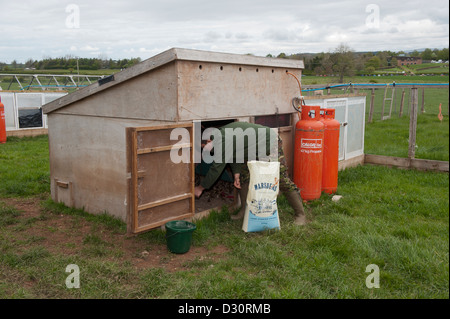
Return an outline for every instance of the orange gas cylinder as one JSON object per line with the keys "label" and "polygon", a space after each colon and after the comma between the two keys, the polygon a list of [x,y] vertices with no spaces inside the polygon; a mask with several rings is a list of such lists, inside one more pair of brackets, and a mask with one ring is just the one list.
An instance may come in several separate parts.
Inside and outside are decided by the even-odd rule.
{"label": "orange gas cylinder", "polygon": [[0,144],[6,143],[6,128],[5,111],[4,105],[5,104],[1,103],[1,96],[0,99]]}
{"label": "orange gas cylinder", "polygon": [[320,106],[309,106],[303,105],[301,119],[296,123],[295,142],[294,160],[293,171],[293,180],[299,189],[301,197],[305,201],[316,199],[321,196],[322,169],[323,149],[324,125],[320,120]]}
{"label": "orange gas cylinder", "polygon": [[339,141],[340,123],[335,118],[335,109],[321,109],[321,121],[324,125],[324,138],[323,159],[322,182],[322,191],[329,194],[335,193],[337,191],[338,179],[338,170],[339,148]]}

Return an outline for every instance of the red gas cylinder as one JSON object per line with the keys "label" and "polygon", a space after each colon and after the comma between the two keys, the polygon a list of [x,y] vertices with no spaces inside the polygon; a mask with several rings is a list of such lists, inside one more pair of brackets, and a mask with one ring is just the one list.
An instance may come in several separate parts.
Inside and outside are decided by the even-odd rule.
{"label": "red gas cylinder", "polygon": [[323,149],[324,125],[320,120],[320,106],[309,106],[303,105],[301,119],[296,123],[295,142],[294,160],[293,171],[293,180],[299,189],[301,197],[305,201],[317,199],[321,196],[322,169]]}
{"label": "red gas cylinder", "polygon": [[4,105],[5,104],[1,103],[1,96],[0,99],[0,144],[6,143],[6,128],[5,111]]}
{"label": "red gas cylinder", "polygon": [[321,121],[324,125],[324,138],[323,159],[322,182],[322,191],[329,194],[333,194],[337,191],[338,179],[338,170],[339,148],[339,143],[340,123],[335,118],[335,109],[321,109]]}

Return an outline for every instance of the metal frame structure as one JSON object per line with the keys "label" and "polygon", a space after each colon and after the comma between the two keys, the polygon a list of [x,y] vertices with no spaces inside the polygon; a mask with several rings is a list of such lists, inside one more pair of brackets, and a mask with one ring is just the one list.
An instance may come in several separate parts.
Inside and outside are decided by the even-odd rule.
{"label": "metal frame structure", "polygon": [[[6,90],[10,90],[13,83],[17,83],[21,90],[40,89],[44,91],[50,89],[56,89],[61,90],[69,88],[77,88],[84,87],[91,84],[96,81],[105,77],[105,75],[81,75],[77,74],[71,75],[41,74],[0,74],[0,79],[6,77],[11,77],[11,81],[10,81]],[[28,84],[22,83],[26,81],[22,80],[21,83],[20,78],[27,78]]]}

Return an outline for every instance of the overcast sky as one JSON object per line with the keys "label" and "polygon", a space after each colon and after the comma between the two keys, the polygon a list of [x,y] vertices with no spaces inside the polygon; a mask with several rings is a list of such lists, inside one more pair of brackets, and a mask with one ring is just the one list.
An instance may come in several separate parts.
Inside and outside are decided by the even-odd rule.
{"label": "overcast sky", "polygon": [[294,0],[193,0],[185,1],[179,0],[149,1],[139,0],[118,1],[80,0],[26,0],[22,1],[0,0],[0,61],[10,63],[13,59],[23,63],[30,58],[37,59],[70,55],[81,57],[105,57],[115,59],[138,57],[145,59],[173,47],[235,53],[251,53],[264,56],[270,53],[276,56],[280,53],[329,52],[344,42],[355,51],[410,50],[425,48],[441,48],[449,46],[449,0],[412,0],[408,1],[386,0],[353,1],[319,0],[312,1]]}

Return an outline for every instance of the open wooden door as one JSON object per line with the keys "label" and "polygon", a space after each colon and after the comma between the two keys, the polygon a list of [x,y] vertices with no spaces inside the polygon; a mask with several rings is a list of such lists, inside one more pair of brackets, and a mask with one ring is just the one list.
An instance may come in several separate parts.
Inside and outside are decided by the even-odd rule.
{"label": "open wooden door", "polygon": [[[162,225],[172,220],[189,218],[195,214],[195,203],[194,186],[195,176],[193,154],[193,124],[180,124],[146,127],[127,128],[127,161],[129,181],[128,208],[128,231],[132,233],[139,233]],[[170,140],[171,131],[176,128],[185,128],[189,133],[189,140],[185,143],[178,140]],[[171,152],[176,151],[183,160],[176,164],[171,158]]]}

